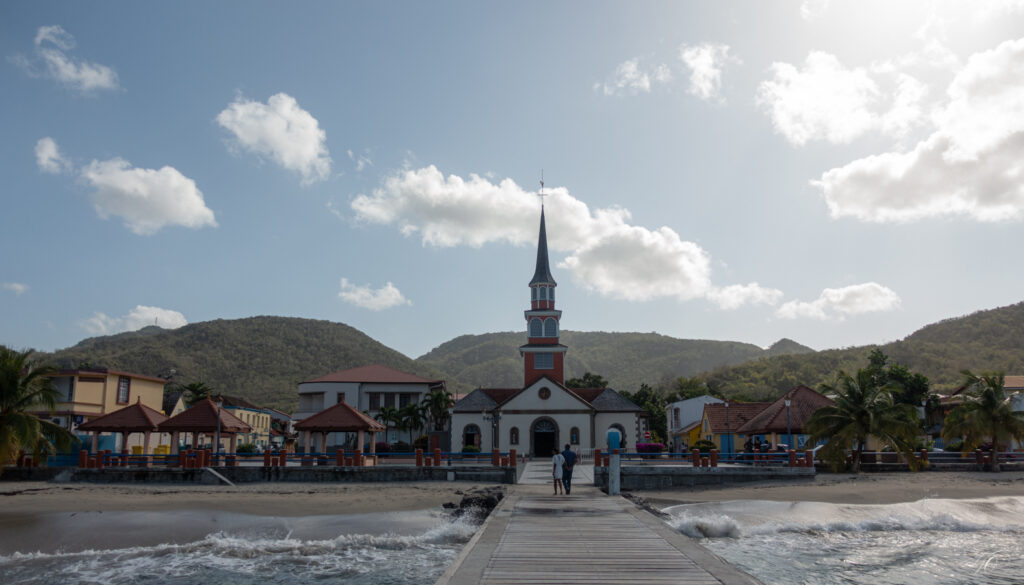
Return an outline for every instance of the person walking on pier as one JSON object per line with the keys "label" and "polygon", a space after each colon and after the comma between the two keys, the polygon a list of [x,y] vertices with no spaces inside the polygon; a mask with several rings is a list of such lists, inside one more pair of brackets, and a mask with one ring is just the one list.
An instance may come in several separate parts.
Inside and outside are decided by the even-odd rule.
{"label": "person walking on pier", "polygon": [[565,495],[571,495],[571,485],[573,468],[578,458],[576,454],[571,449],[571,445],[566,443],[565,449],[561,454],[564,459],[562,479],[562,483],[564,487]]}
{"label": "person walking on pier", "polygon": [[563,476],[563,468],[565,460],[562,454],[557,451],[557,449],[553,449],[553,456],[552,460],[553,468],[554,495],[558,495],[561,491],[565,491],[560,489],[561,487]]}

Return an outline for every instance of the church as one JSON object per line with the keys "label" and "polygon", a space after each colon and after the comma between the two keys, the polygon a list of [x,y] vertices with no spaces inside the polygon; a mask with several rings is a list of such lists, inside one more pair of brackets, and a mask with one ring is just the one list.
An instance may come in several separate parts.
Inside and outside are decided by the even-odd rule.
{"label": "church", "polygon": [[614,428],[620,432],[628,448],[634,448],[647,429],[643,410],[611,388],[570,389],[565,386],[564,366],[567,347],[559,342],[561,311],[556,309],[555,300],[556,283],[550,271],[547,246],[544,210],[542,204],[535,273],[530,283],[530,307],[525,313],[527,342],[519,348],[524,367],[524,382],[521,388],[477,388],[454,404],[452,415],[452,451],[474,446],[485,452],[496,448],[504,452],[514,448],[519,453],[548,458],[554,449],[568,443],[579,453],[588,455],[592,449],[605,447],[607,430]]}

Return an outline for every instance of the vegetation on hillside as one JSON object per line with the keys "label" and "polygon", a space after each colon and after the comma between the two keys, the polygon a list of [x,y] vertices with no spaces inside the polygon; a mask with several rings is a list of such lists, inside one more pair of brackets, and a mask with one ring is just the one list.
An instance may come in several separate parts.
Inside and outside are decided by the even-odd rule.
{"label": "vegetation on hillside", "polygon": [[136,332],[88,339],[72,347],[55,352],[49,358],[60,367],[73,368],[85,362],[96,366],[167,378],[174,384],[185,385],[199,380],[225,394],[242,397],[256,404],[291,412],[297,407],[297,383],[335,371],[377,363],[432,379],[441,379],[445,377],[440,371],[420,364],[347,325],[325,321],[279,317],[253,317],[244,319],[201,322],[170,330],[148,327]]}

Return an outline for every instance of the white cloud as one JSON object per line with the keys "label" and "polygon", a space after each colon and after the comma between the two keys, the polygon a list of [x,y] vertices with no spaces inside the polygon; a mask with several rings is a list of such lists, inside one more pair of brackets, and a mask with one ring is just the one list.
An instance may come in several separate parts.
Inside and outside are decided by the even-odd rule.
{"label": "white cloud", "polygon": [[848,316],[874,312],[884,312],[898,309],[902,301],[895,292],[888,288],[872,282],[835,289],[824,289],[818,299],[810,302],[792,301],[783,304],[776,312],[777,317],[790,319],[803,318],[810,318],[822,320],[831,319],[843,319]]}
{"label": "white cloud", "polygon": [[702,99],[709,100],[718,97],[721,86],[722,68],[729,63],[740,63],[739,59],[729,55],[729,45],[707,43],[697,46],[689,46],[683,45],[680,49],[680,58],[690,70],[690,83],[688,92]]}
{"label": "white cloud", "polygon": [[117,215],[133,233],[140,235],[150,235],[167,226],[177,225],[194,228],[208,226],[217,227],[214,214],[205,204],[202,192],[197,188],[195,182],[172,167],[165,166],[158,170],[134,168],[125,160],[116,158],[105,161],[94,161],[81,169],[81,177],[95,189],[91,199],[95,209],[102,219]]}
{"label": "white cloud", "polygon": [[325,143],[327,133],[319,127],[319,121],[299,106],[296,99],[282,92],[270,97],[266,104],[246,99],[240,96],[216,117],[218,123],[233,134],[236,146],[261,156],[266,156],[284,168],[302,174],[302,184],[306,185],[329,178],[332,161]]}
{"label": "white cloud", "polygon": [[111,317],[101,312],[95,312],[93,316],[79,322],[80,326],[92,335],[106,335],[129,331],[134,331],[150,325],[156,325],[165,329],[175,329],[189,324],[183,314],[177,311],[155,307],[138,305],[126,315],[119,317]]}
{"label": "white cloud", "polygon": [[776,130],[793,144],[802,145],[811,140],[827,140],[834,143],[846,143],[873,127],[877,123],[872,108],[879,100],[879,88],[863,68],[849,69],[843,66],[835,56],[827,53],[815,51],[808,55],[801,70],[789,63],[772,63],[773,78],[764,82],[758,87],[757,104],[768,110]]}
{"label": "white cloud", "polygon": [[35,150],[37,164],[40,171],[53,174],[58,174],[70,169],[70,163],[62,156],[56,143],[51,137],[44,137],[38,141]]}
{"label": "white cloud", "polygon": [[[682,300],[707,297],[722,306],[733,308],[747,302],[762,302],[773,294],[755,284],[737,285],[719,290],[711,283],[710,256],[699,245],[683,240],[672,228],[662,227],[654,230],[630,224],[629,211],[618,207],[592,210],[562,187],[544,189],[549,249],[567,254],[559,265],[567,270],[578,283],[605,296],[635,301],[672,297]],[[494,241],[526,246],[537,241],[538,203],[536,194],[524,190],[509,178],[496,184],[475,174],[466,179],[453,175],[445,177],[434,165],[389,176],[371,195],[359,195],[350,203],[357,220],[395,226],[406,236],[418,235],[424,245],[447,247],[462,245],[477,247]]]}
{"label": "white cloud", "polygon": [[1024,39],[1004,42],[994,49],[972,55],[947,89],[948,102],[931,117],[936,131],[907,152],[889,152],[860,159],[826,172],[813,184],[821,189],[833,217],[851,216],[862,220],[879,222],[915,220],[928,217],[962,215],[981,221],[1015,220],[1024,217],[1024,82]]}
{"label": "white cloud", "polygon": [[347,151],[349,159],[353,161],[356,165],[356,171],[359,172],[363,171],[368,166],[373,166],[373,163],[369,156],[362,154],[356,154],[351,149]]}
{"label": "white cloud", "polygon": [[827,11],[830,1],[831,0],[803,0],[800,9],[801,17],[807,21],[812,21],[818,19]]}
{"label": "white cloud", "polygon": [[346,302],[369,310],[378,311],[404,305],[411,305],[412,303],[404,297],[400,291],[391,282],[387,282],[385,286],[374,290],[369,286],[358,286],[351,283],[345,278],[341,278],[340,285],[341,289],[338,296]]}
{"label": "white cloud", "polygon": [[653,83],[664,83],[671,80],[671,72],[667,65],[661,64],[650,67],[641,67],[639,58],[634,58],[626,61],[619,65],[612,76],[604,83],[595,84],[595,89],[601,89],[605,95],[622,95],[627,94],[634,95],[640,93],[649,93]]}
{"label": "white cloud", "polygon": [[29,286],[25,284],[16,282],[4,282],[1,287],[12,292],[17,296],[19,296],[23,294],[29,290]]}
{"label": "white cloud", "polygon": [[20,55],[14,58],[15,63],[23,67],[28,74],[34,77],[44,76],[55,80],[73,89],[86,93],[98,90],[114,90],[120,88],[116,72],[110,67],[74,58],[66,53],[75,47],[75,38],[58,25],[40,27],[35,38],[35,47],[34,60]]}
{"label": "white cloud", "polygon": [[724,310],[732,310],[748,304],[776,305],[781,299],[784,293],[777,289],[761,287],[757,282],[744,285],[733,285],[722,288],[715,288],[708,292],[707,298]]}

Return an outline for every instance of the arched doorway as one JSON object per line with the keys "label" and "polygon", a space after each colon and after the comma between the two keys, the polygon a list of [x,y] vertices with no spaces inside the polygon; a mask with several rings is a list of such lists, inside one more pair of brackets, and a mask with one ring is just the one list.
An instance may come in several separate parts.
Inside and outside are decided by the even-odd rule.
{"label": "arched doorway", "polygon": [[531,428],[531,432],[532,454],[536,457],[550,457],[554,449],[558,448],[558,427],[552,419],[544,417],[535,421]]}
{"label": "arched doorway", "polygon": [[463,447],[471,446],[480,447],[480,439],[481,435],[479,427],[474,424],[469,424],[464,427],[463,436]]}

